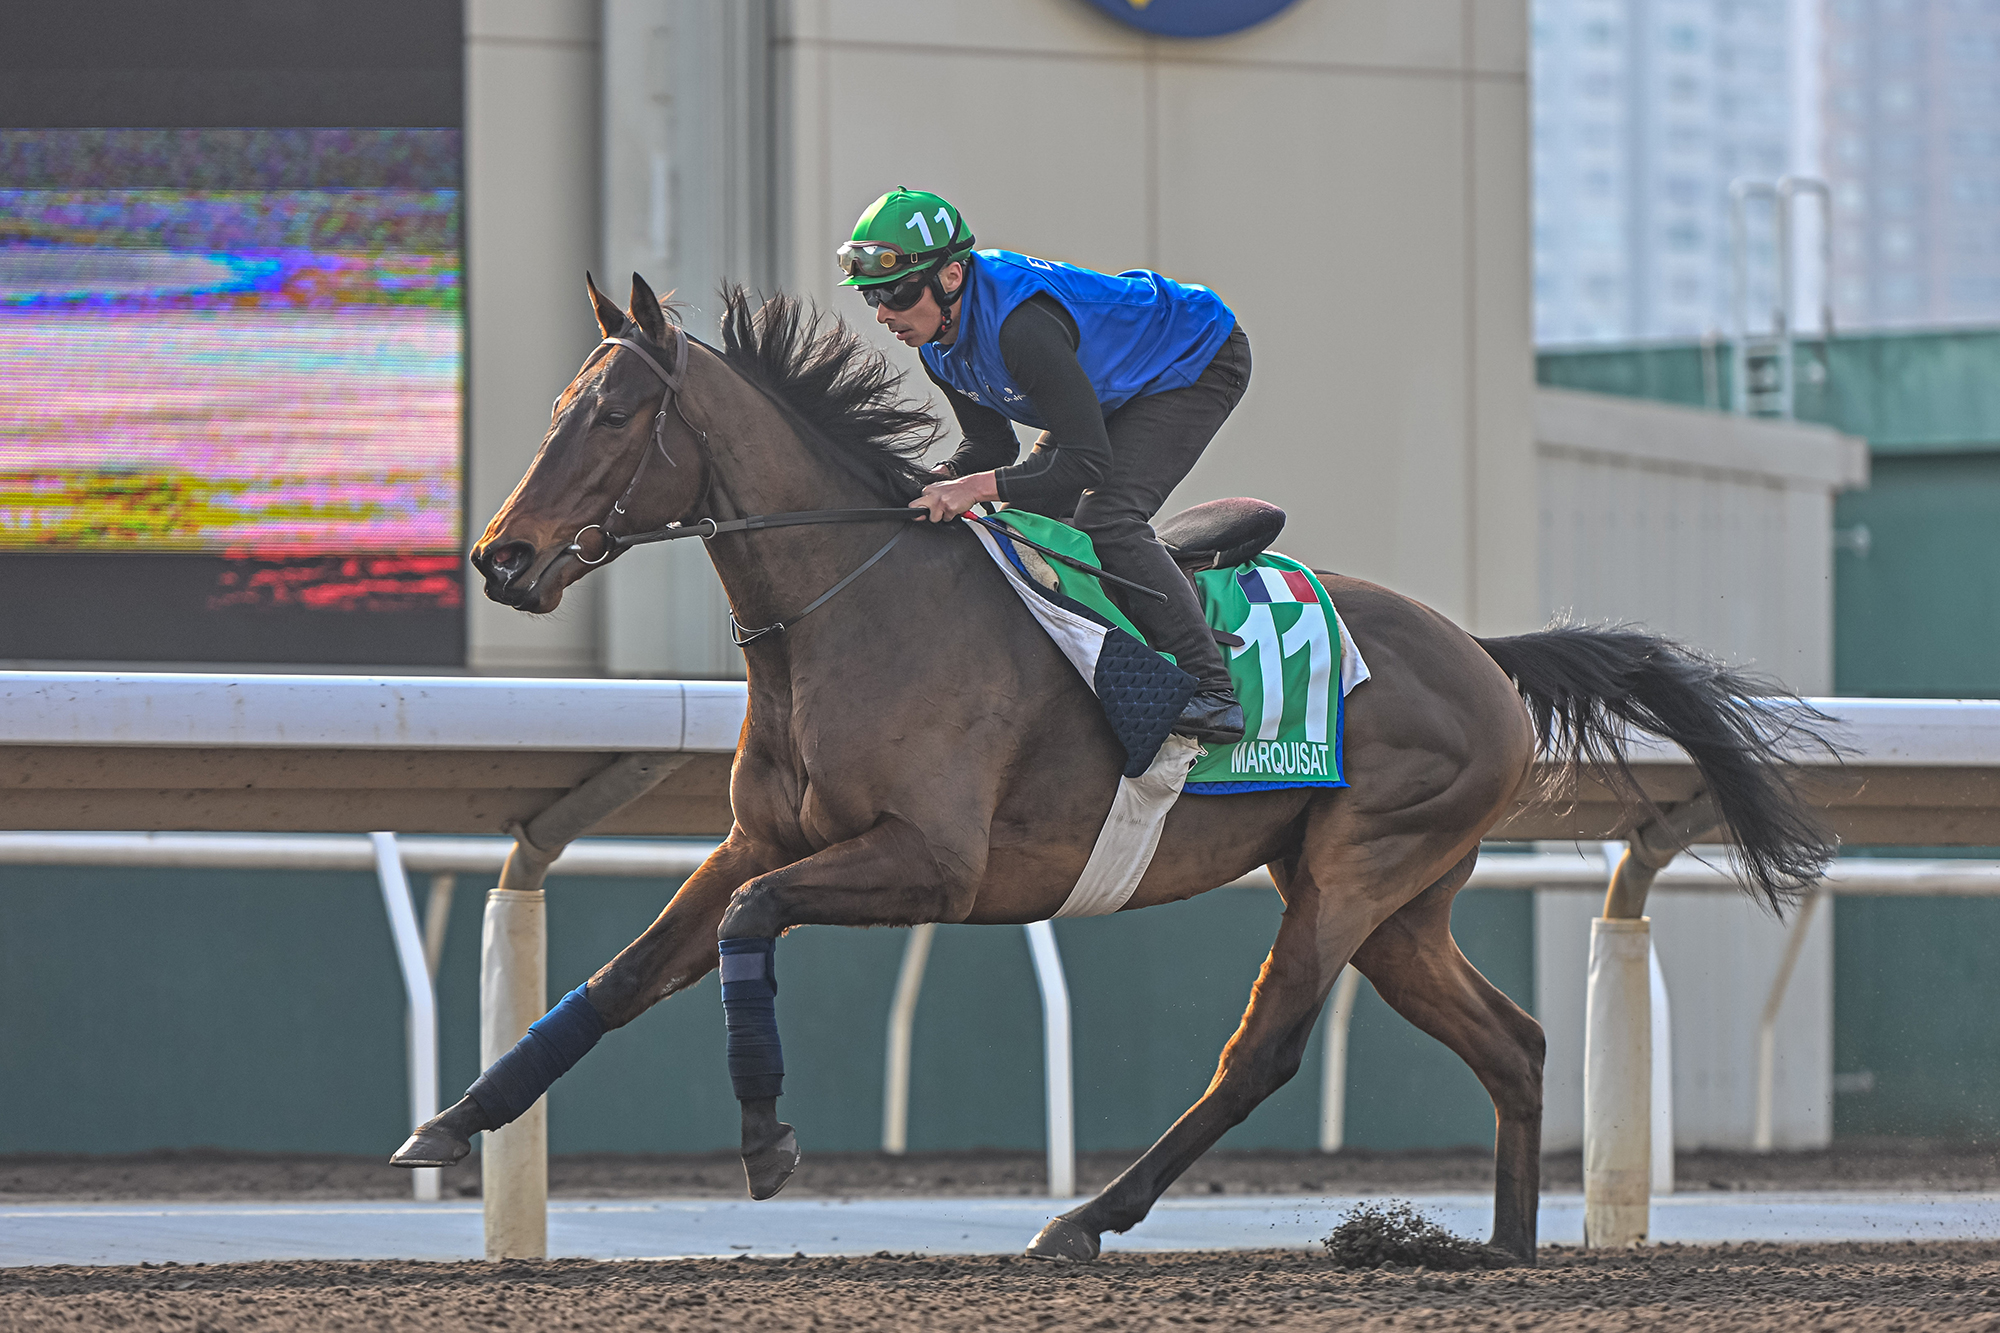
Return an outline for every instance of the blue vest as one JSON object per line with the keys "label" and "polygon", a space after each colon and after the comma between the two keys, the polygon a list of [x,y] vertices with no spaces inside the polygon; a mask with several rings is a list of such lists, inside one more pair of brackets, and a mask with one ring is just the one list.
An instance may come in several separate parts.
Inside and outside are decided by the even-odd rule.
{"label": "blue vest", "polygon": [[1044,292],[1061,303],[1076,321],[1079,337],[1078,357],[1107,416],[1133,398],[1187,386],[1204,371],[1235,327],[1234,313],[1208,288],[1183,284],[1144,269],[1113,275],[1000,250],[979,250],[970,267],[970,288],[961,302],[962,331],[954,346],[925,345],[921,357],[940,380],[1007,418],[1043,430],[1048,426],[1008,373],[998,345],[1000,327],[1008,315],[1025,300]]}

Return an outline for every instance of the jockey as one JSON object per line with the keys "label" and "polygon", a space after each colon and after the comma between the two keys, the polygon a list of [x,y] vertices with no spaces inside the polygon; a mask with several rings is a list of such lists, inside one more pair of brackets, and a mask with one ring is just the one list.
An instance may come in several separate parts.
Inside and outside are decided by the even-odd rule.
{"label": "jockey", "polygon": [[[1196,678],[1197,688],[1174,729],[1199,741],[1230,744],[1242,739],[1245,723],[1228,672],[1196,595],[1150,527],[1150,520],[1193,465],[1244,393],[1252,366],[1247,334],[1215,293],[1143,270],[1111,275],[997,249],[978,250],[957,209],[936,194],[897,188],[872,204],[838,252],[838,263],[893,335],[919,351],[926,372],[946,395],[965,439],[912,506],[927,509],[933,522],[955,519],[981,501],[998,501],[1069,522],[1091,536],[1103,569],[1168,595],[1166,604],[1134,596],[1120,601],[1148,640]],[[1012,421],[1043,430],[1027,459],[1021,462]]]}

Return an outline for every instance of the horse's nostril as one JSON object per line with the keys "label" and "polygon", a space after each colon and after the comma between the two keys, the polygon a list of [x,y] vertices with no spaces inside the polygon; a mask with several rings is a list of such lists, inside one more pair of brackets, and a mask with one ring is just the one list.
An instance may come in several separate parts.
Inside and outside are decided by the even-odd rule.
{"label": "horse's nostril", "polygon": [[475,554],[472,561],[494,587],[504,588],[527,569],[535,556],[535,547],[526,541],[513,541]]}

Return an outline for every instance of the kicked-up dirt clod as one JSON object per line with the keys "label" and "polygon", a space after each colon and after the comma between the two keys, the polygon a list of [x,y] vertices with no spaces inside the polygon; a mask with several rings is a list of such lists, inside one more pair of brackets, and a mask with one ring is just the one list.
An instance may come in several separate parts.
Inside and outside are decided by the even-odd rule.
{"label": "kicked-up dirt clod", "polygon": [[1390,1264],[1450,1271],[1508,1267],[1518,1262],[1503,1250],[1455,1235],[1405,1201],[1393,1200],[1382,1203],[1364,1202],[1348,1210],[1330,1235],[1321,1242],[1330,1260],[1346,1269],[1379,1268]]}
{"label": "kicked-up dirt clod", "polygon": [[603,1263],[579,1261],[438,1264],[307,1262],[152,1268],[41,1268],[0,1270],[0,1327],[15,1333],[86,1329],[177,1329],[197,1333],[304,1333],[341,1329],[455,1333],[460,1330],[617,1333],[629,1330],[1011,1330],[1015,1329],[1190,1330],[1517,1330],[1553,1333],[1622,1331],[1902,1333],[2000,1328],[2000,1242],[1916,1245],[1653,1247],[1617,1252],[1545,1248],[1539,1268],[1439,1273],[1426,1268],[1342,1269],[1323,1254],[1293,1251],[1108,1256],[1094,1263],[1057,1266],[1019,1259],[895,1256]]}

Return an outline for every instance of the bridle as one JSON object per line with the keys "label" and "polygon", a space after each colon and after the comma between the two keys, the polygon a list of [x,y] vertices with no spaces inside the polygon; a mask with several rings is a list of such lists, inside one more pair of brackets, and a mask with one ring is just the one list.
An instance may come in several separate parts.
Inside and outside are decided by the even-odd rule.
{"label": "bridle", "polygon": [[[621,347],[634,351],[665,386],[655,417],[650,442],[626,487],[602,520],[583,526],[536,580],[538,584],[565,556],[592,568],[605,563],[619,552],[634,546],[697,537],[707,540],[722,534],[831,523],[900,521],[906,524],[869,558],[790,618],[752,629],[741,624],[731,611],[732,642],[740,648],[769,634],[781,633],[833,598],[888,554],[908,530],[907,523],[928,518],[927,510],[910,507],[812,510],[756,515],[723,521],[703,516],[691,526],[684,519],[653,530],[624,534],[612,530],[617,519],[628,515],[627,503],[633,499],[656,452],[671,468],[680,466],[666,449],[664,431],[670,406],[696,440],[701,482],[688,513],[705,504],[714,479],[706,433],[690,422],[680,404],[689,354],[689,338],[684,329],[673,325],[672,370],[663,364],[657,348],[623,333],[640,331],[629,327],[618,335],[605,336],[582,369],[587,370],[608,348]],[[593,529],[599,532],[605,545],[595,560],[588,556],[582,538]]]}
{"label": "bridle", "polygon": [[[689,355],[687,335],[684,330],[674,325],[673,371],[669,371],[646,345],[636,339],[618,335],[605,336],[579,372],[579,376],[611,347],[625,347],[636,353],[666,386],[653,420],[651,447],[645,450],[627,486],[602,521],[581,527],[563,553],[592,568],[604,563],[626,545],[607,526],[628,512],[625,504],[633,498],[655,453],[673,467],[679,466],[665,448],[664,434],[667,412],[670,405],[697,441],[697,455],[702,468],[702,485],[690,509],[698,507],[706,500],[710,482],[705,433],[688,421],[679,403]],[[595,529],[606,539],[603,551],[595,560],[586,556],[582,542],[585,534]]]}
{"label": "bridle", "polygon": [[[767,635],[784,632],[837,595],[886,556],[909,530],[908,523],[928,520],[928,510],[912,507],[807,510],[755,515],[725,521],[703,516],[690,526],[685,519],[651,530],[627,534],[615,533],[610,525],[625,514],[656,452],[670,467],[680,467],[665,448],[664,433],[668,409],[672,408],[695,439],[702,480],[688,513],[705,504],[714,478],[706,433],[689,421],[680,405],[691,342],[684,329],[674,325],[673,370],[662,363],[650,341],[621,335],[605,336],[578,374],[587,369],[610,347],[623,347],[635,352],[666,386],[653,420],[651,440],[625,489],[602,520],[583,526],[524,592],[529,593],[567,557],[594,568],[607,562],[614,554],[634,546],[699,537],[705,541],[724,534],[823,524],[899,521],[905,524],[866,560],[789,618],[752,629],[741,624],[730,610],[732,643],[741,648]],[[1099,579],[1164,602],[1167,595],[1030,540],[986,517],[967,513],[962,519],[995,528],[1014,541]],[[586,553],[581,539],[592,530],[600,532],[605,544],[602,553],[593,560]]]}

